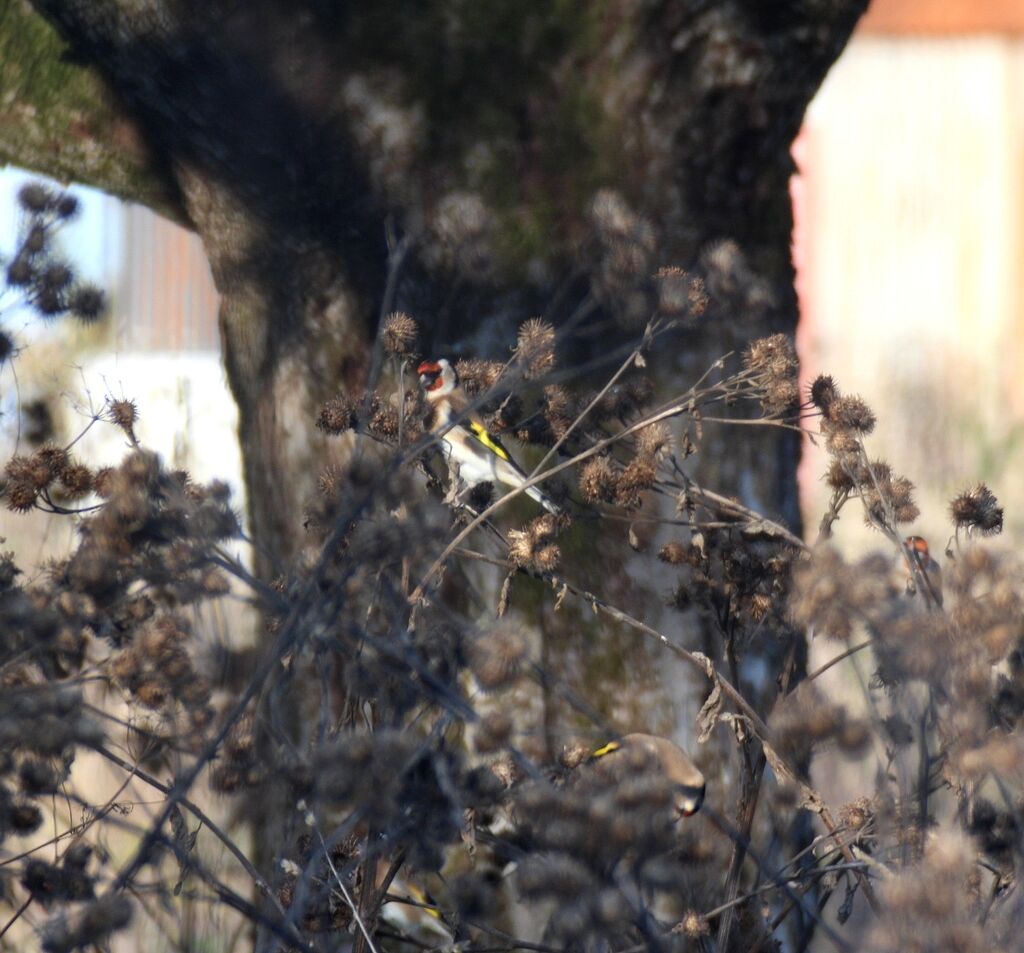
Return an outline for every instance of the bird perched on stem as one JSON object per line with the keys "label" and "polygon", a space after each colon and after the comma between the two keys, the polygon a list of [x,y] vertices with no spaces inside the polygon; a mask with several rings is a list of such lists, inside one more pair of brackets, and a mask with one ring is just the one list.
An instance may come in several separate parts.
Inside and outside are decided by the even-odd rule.
{"label": "bird perched on stem", "polygon": [[644,733],[630,733],[601,747],[591,753],[580,769],[590,783],[597,778],[601,783],[617,785],[647,770],[652,770],[664,777],[672,787],[674,809],[680,817],[689,817],[696,813],[702,804],[705,796],[705,779],[702,773],[678,745],[666,738]]}
{"label": "bird perched on stem", "polygon": [[[515,462],[497,437],[489,433],[479,416],[469,410],[470,401],[460,384],[457,371],[448,360],[422,361],[417,370],[426,398],[434,411],[430,429],[438,434],[444,443],[449,464],[457,466],[459,480],[469,488],[484,482],[498,483],[515,489],[527,481],[527,475]],[[552,514],[560,514],[561,508],[535,485],[523,491]]]}
{"label": "bird perched on stem", "polygon": [[914,572],[907,579],[907,593],[914,593],[924,588],[923,594],[926,604],[930,603],[940,608],[943,606],[942,574],[939,564],[931,555],[927,541],[922,536],[909,536],[904,541],[904,546]]}

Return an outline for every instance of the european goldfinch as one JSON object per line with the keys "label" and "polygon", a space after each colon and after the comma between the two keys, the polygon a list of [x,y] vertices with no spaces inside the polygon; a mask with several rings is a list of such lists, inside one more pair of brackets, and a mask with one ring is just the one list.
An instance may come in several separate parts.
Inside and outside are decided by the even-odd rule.
{"label": "european goldfinch", "polygon": [[[449,462],[457,465],[460,482],[470,487],[485,482],[500,483],[513,488],[521,486],[529,477],[513,460],[498,438],[489,433],[479,417],[468,410],[470,401],[460,384],[457,372],[449,361],[443,358],[436,361],[423,361],[417,370],[425,395],[433,411],[433,418],[429,423],[430,429],[439,434],[444,444]],[[535,485],[523,491],[552,514],[559,514],[560,508]]]}
{"label": "european goldfinch", "polygon": [[643,770],[653,768],[660,771],[673,787],[675,809],[680,816],[689,817],[698,811],[703,802],[705,794],[705,779],[702,773],[679,746],[667,738],[643,733],[630,733],[591,752],[582,769],[592,773],[606,783],[617,784]]}
{"label": "european goldfinch", "polygon": [[927,541],[922,536],[909,536],[904,541],[904,546],[911,560],[920,573],[914,572],[907,580],[906,586],[908,593],[915,593],[920,587],[918,579],[922,579],[928,591],[925,595],[925,602],[932,600],[940,609],[943,604],[943,596],[941,568],[938,563],[931,555]]}

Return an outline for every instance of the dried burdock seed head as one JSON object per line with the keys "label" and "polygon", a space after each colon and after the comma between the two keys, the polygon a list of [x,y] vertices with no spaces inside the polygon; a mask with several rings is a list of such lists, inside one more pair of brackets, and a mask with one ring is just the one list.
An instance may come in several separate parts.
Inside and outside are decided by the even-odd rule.
{"label": "dried burdock seed head", "polygon": [[560,529],[561,525],[558,517],[553,514],[546,513],[531,520],[526,529],[532,542],[537,546],[553,539]]}
{"label": "dried burdock seed head", "polygon": [[604,188],[596,194],[591,206],[591,219],[603,242],[624,257],[616,263],[624,270],[638,271],[642,268],[643,260],[633,262],[625,250],[634,245],[649,254],[654,249],[654,232],[650,224],[633,211],[620,193]]}
{"label": "dried burdock seed head", "polygon": [[324,432],[331,434],[339,434],[355,427],[356,423],[356,404],[345,395],[340,395],[330,399],[322,406],[317,419],[317,427]]}
{"label": "dried burdock seed head", "polygon": [[100,319],[106,311],[107,305],[105,293],[99,288],[90,284],[81,284],[72,289],[68,296],[67,302],[68,310],[80,321],[85,324],[90,324]]}
{"label": "dried burdock seed head", "polygon": [[133,428],[138,419],[138,412],[135,400],[124,398],[108,400],[107,415],[108,419],[114,424],[130,435],[133,433]]}
{"label": "dried burdock seed head", "polygon": [[470,668],[481,688],[486,691],[495,691],[506,688],[515,682],[527,657],[527,638],[519,627],[508,621],[503,621],[481,635],[469,646],[469,658]]}
{"label": "dried burdock seed head", "polygon": [[856,485],[851,471],[854,465],[846,462],[843,458],[839,457],[831,460],[825,475],[825,481],[832,490],[840,492],[851,492]]}
{"label": "dried burdock seed head", "polygon": [[57,479],[62,471],[69,463],[69,459],[67,451],[57,445],[49,444],[37,450],[32,459],[32,475],[37,486],[41,489]]}
{"label": "dried burdock seed head", "polygon": [[18,191],[17,200],[20,206],[27,212],[38,214],[48,210],[56,199],[56,194],[40,182],[31,182],[22,186]]}
{"label": "dried burdock seed head", "polygon": [[629,404],[628,409],[640,409],[650,402],[654,394],[654,383],[647,375],[634,375],[625,381],[622,386],[623,399]]}
{"label": "dried burdock seed head", "polygon": [[572,399],[567,391],[561,385],[550,385],[544,388],[544,420],[548,425],[551,434],[556,440],[563,438],[572,425],[574,418],[574,411]]}
{"label": "dried burdock seed head", "polygon": [[854,801],[843,804],[839,811],[840,820],[844,826],[854,830],[859,830],[864,827],[873,819],[875,811],[871,801],[864,796]]}
{"label": "dried burdock seed head", "polygon": [[449,267],[457,268],[469,280],[477,280],[490,271],[492,256],[492,230],[493,214],[478,194],[470,192],[456,191],[445,196],[439,201],[428,225],[435,242],[426,249]]}
{"label": "dried burdock seed head", "polygon": [[8,284],[13,287],[23,287],[32,283],[36,277],[36,271],[32,262],[27,256],[19,255],[12,260],[7,269],[6,278]]}
{"label": "dried burdock seed head", "polygon": [[480,719],[473,737],[473,746],[478,753],[485,754],[494,753],[507,745],[511,737],[513,729],[513,721],[507,712],[500,710],[487,713]]}
{"label": "dried burdock seed head", "polygon": [[549,544],[538,548],[534,553],[533,561],[536,568],[542,572],[552,572],[557,569],[561,558],[561,551],[559,546],[555,544]]}
{"label": "dried burdock seed head", "polygon": [[815,378],[810,387],[810,401],[827,416],[832,405],[841,395],[833,376],[822,374]]}
{"label": "dried burdock seed head", "polygon": [[638,457],[629,463],[619,476],[617,489],[616,502],[621,506],[628,508],[635,508],[639,506],[641,501],[640,495],[641,491],[648,489],[654,484],[656,477],[656,467],[651,460],[642,457]]}
{"label": "dried burdock seed head", "polygon": [[385,319],[381,333],[384,348],[389,353],[400,356],[406,356],[413,352],[418,342],[419,330],[417,323],[407,314],[403,312],[394,312]]}
{"label": "dried burdock seed head", "polygon": [[800,401],[799,387],[796,380],[777,379],[770,382],[766,385],[761,401],[765,414],[770,417],[785,417],[790,416],[796,412]]}
{"label": "dried burdock seed head", "polygon": [[892,480],[889,488],[890,500],[893,509],[896,522],[901,524],[914,522],[920,516],[920,511],[913,498],[914,484],[905,477],[897,477]]}
{"label": "dried burdock seed head", "polygon": [[560,548],[551,541],[559,528],[559,519],[550,514],[546,514],[532,521],[522,530],[510,530],[508,534],[510,542],[509,551],[509,559],[514,566],[545,572],[554,571],[560,560]]}
{"label": "dried burdock seed head", "polygon": [[790,339],[784,334],[779,333],[763,338],[757,339],[750,344],[744,356],[744,366],[752,372],[773,377],[795,377],[799,369],[798,360]]}
{"label": "dried burdock seed head", "polygon": [[836,550],[830,546],[820,546],[809,557],[801,561],[794,567],[794,583],[791,609],[797,625],[814,627],[814,634],[840,639],[849,639],[853,632],[854,611],[862,606],[852,598],[853,572]]}
{"label": "dried burdock seed head", "polygon": [[475,359],[458,361],[455,367],[460,383],[469,396],[474,397],[489,390],[499,381],[505,366],[500,362]]}
{"label": "dried burdock seed head", "polygon": [[5,492],[7,508],[15,512],[25,512],[31,509],[36,503],[38,492],[32,483],[25,481],[16,481],[12,480],[7,485]]}
{"label": "dried burdock seed head", "polygon": [[551,324],[541,318],[532,318],[521,326],[518,335],[516,349],[516,357],[527,379],[536,379],[541,377],[553,368],[555,363],[555,331]]}
{"label": "dried burdock seed head", "polygon": [[58,290],[48,286],[41,285],[37,287],[31,298],[31,304],[42,317],[52,317],[62,314],[66,311],[66,303],[63,294]]}
{"label": "dried burdock seed head", "polygon": [[390,441],[397,439],[399,427],[399,416],[396,409],[390,404],[382,401],[370,418],[368,428],[371,433],[383,440]]}
{"label": "dried burdock seed head", "polygon": [[9,826],[12,831],[20,835],[31,833],[37,829],[42,824],[42,812],[34,803],[26,801],[12,803],[7,809],[5,818],[0,818],[0,822],[6,822],[5,826]]}
{"label": "dried burdock seed head", "polygon": [[673,930],[691,939],[699,940],[700,938],[708,935],[710,931],[710,927],[707,920],[695,910],[688,910]]}
{"label": "dried burdock seed head", "polygon": [[825,446],[829,453],[838,456],[855,456],[859,450],[861,445],[860,441],[856,434],[848,430],[834,427],[827,419],[822,421],[822,430],[826,436]]}
{"label": "dried burdock seed head", "polygon": [[335,465],[330,465],[320,473],[317,483],[318,489],[321,494],[331,499],[337,499],[343,491],[345,484],[346,474],[343,469]]}
{"label": "dried burdock seed head", "polygon": [[112,467],[103,467],[96,471],[93,480],[93,486],[94,490],[99,497],[103,499],[109,498],[114,488],[115,476],[116,470]]}
{"label": "dried burdock seed head", "polygon": [[132,918],[132,907],[128,898],[119,894],[108,894],[71,911],[62,913],[46,924],[42,932],[42,949],[47,953],[70,953],[74,950],[95,946],[112,933],[127,926]]}
{"label": "dried burdock seed head", "polygon": [[74,278],[73,272],[66,264],[59,262],[52,262],[43,268],[36,280],[40,291],[63,292],[69,287]]}
{"label": "dried burdock seed head", "polygon": [[671,434],[668,427],[663,423],[654,423],[641,428],[636,434],[636,447],[639,455],[651,460],[657,460],[668,453],[671,448]]}
{"label": "dried burdock seed head", "polygon": [[663,314],[688,318],[700,318],[706,311],[709,301],[702,278],[691,274],[678,267],[661,268],[655,275],[658,293],[658,309]]}
{"label": "dried burdock seed head", "polygon": [[0,329],[0,366],[16,352],[16,345],[14,339],[6,332]]}
{"label": "dried burdock seed head", "polygon": [[619,476],[612,463],[607,457],[599,456],[586,460],[580,468],[579,479],[579,485],[582,496],[589,503],[613,502],[618,494]]}
{"label": "dried burdock seed head", "polygon": [[67,496],[71,499],[78,499],[90,493],[93,487],[93,473],[86,465],[70,461],[60,472],[60,482]]}
{"label": "dried burdock seed head", "polygon": [[875,460],[864,466],[859,466],[856,475],[857,483],[865,487],[875,487],[883,489],[892,481],[893,473],[891,466],[882,460]]}
{"label": "dried burdock seed head", "polygon": [[826,416],[839,428],[849,430],[862,435],[870,434],[874,429],[876,422],[876,417],[865,401],[857,395],[835,397],[830,404]]}
{"label": "dried burdock seed head", "polygon": [[64,193],[57,196],[53,206],[54,210],[59,217],[65,220],[73,218],[77,213],[79,209],[79,202],[76,197],[68,193]]}
{"label": "dried burdock seed head", "polygon": [[672,541],[664,545],[658,553],[658,558],[667,563],[674,565],[678,565],[687,562],[689,551],[688,547],[683,544],[676,541]]}
{"label": "dried burdock seed head", "polygon": [[992,491],[983,483],[978,483],[957,495],[950,504],[950,515],[955,528],[976,531],[985,536],[998,534],[1003,530],[1004,511]]}
{"label": "dried burdock seed head", "polygon": [[787,336],[782,333],[752,341],[744,356],[744,367],[754,375],[754,384],[760,391],[762,407],[768,416],[785,416],[795,411],[800,401],[798,381],[799,364],[793,345]]}

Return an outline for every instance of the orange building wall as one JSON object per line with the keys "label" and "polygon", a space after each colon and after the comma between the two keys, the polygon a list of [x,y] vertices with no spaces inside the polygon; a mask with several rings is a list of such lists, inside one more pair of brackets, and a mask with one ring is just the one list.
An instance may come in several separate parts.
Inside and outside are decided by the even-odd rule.
{"label": "orange building wall", "polygon": [[954,35],[974,33],[1001,33],[1024,34],[1024,0],[873,0],[859,27],[862,32],[880,34]]}

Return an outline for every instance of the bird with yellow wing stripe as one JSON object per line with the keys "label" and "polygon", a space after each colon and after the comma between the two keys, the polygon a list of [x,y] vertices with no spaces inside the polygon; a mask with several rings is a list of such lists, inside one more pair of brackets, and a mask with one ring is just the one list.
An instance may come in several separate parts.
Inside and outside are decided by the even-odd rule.
{"label": "bird with yellow wing stripe", "polygon": [[[435,361],[425,361],[419,365],[417,372],[427,400],[434,412],[429,428],[440,435],[450,462],[458,466],[459,481],[469,487],[485,482],[498,483],[514,488],[521,486],[529,479],[525,472],[516,464],[498,438],[489,432],[480,418],[469,409],[470,401],[460,384],[457,371],[449,361],[443,358]],[[561,513],[560,507],[535,485],[523,491],[552,514]]]}
{"label": "bird with yellow wing stripe", "polygon": [[579,769],[586,778],[597,779],[604,785],[618,785],[646,770],[660,773],[672,787],[674,809],[679,817],[690,817],[700,809],[705,797],[705,777],[681,748],[669,739],[644,733],[631,733],[608,743],[593,751]]}

